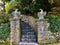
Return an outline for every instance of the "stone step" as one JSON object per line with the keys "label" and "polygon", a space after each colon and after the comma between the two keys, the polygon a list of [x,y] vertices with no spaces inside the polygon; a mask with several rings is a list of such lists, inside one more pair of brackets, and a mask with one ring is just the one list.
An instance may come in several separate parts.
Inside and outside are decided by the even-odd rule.
{"label": "stone step", "polygon": [[23,38],[22,37],[21,42],[36,42],[36,37],[35,39]]}
{"label": "stone step", "polygon": [[32,42],[28,43],[30,42],[20,42],[19,45],[38,45],[38,43]]}

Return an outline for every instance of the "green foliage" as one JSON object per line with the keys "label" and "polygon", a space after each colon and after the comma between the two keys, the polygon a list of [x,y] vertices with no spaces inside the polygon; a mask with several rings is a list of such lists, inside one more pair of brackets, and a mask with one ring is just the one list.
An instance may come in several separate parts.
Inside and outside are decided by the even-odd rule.
{"label": "green foliage", "polygon": [[48,15],[44,18],[47,18],[49,23],[50,23],[50,31],[54,33],[60,31],[60,16],[58,15]]}
{"label": "green foliage", "polygon": [[2,23],[6,23],[9,22],[9,15],[6,15],[5,12],[1,11],[0,14],[0,26]]}
{"label": "green foliage", "polygon": [[[6,40],[6,39],[9,35],[10,31],[8,21],[9,23],[9,16],[5,14],[5,13],[4,9],[3,11],[0,11],[0,40]],[[2,6],[4,6],[3,4]],[[7,0],[4,0],[5,1]],[[2,1],[3,1],[3,0],[2,0]]]}
{"label": "green foliage", "polygon": [[[27,13],[31,13],[29,14],[33,13],[36,13],[40,11],[40,9],[42,9],[46,11],[49,11],[51,8],[51,6],[49,2],[47,1],[49,0],[15,0],[15,1],[14,5],[12,0],[10,2],[6,3],[6,8],[5,6],[6,12],[7,13],[8,13],[10,9],[11,11],[13,7],[15,7],[21,11],[21,12],[26,14]],[[48,7],[49,7],[49,8],[48,9]]]}
{"label": "green foliage", "polygon": [[4,2],[8,2],[12,0],[10,0],[1,0]]}
{"label": "green foliage", "polygon": [[9,1],[11,2],[7,2],[5,6],[6,15],[7,14],[8,14],[9,11],[14,9],[15,5],[14,5],[13,1]]}
{"label": "green foliage", "polygon": [[8,36],[9,38],[10,31],[9,24],[7,23],[3,24],[1,24],[0,27],[0,40],[6,40],[7,38]]}
{"label": "green foliage", "polygon": [[[49,11],[51,9],[51,5],[49,4],[48,0],[33,0],[35,1],[31,0],[18,0],[22,3],[19,4],[19,2],[17,6],[19,8],[21,12],[26,13],[35,13],[40,11],[40,9],[42,9],[46,11]],[[49,7],[49,8],[48,9],[48,7]]]}

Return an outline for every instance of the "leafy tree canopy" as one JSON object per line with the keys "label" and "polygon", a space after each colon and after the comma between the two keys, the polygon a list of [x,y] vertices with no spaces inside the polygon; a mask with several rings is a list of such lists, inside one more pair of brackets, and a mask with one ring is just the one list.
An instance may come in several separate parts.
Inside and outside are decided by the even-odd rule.
{"label": "leafy tree canopy", "polygon": [[[19,9],[22,13],[36,13],[40,11],[40,9],[42,9],[44,10],[47,11],[47,12],[50,11],[51,8],[51,4],[48,2],[48,0],[14,0],[15,1],[15,4],[13,6],[15,6],[17,9]],[[11,5],[10,5],[11,6],[9,9],[12,7]],[[9,0],[11,2],[12,0]],[[12,2],[13,3],[13,2]],[[6,5],[7,5],[7,4]],[[9,4],[8,4],[9,5]],[[16,6],[15,5],[16,5]]]}
{"label": "leafy tree canopy", "polygon": [[29,12],[27,13],[32,13],[39,12],[41,8],[42,9],[46,11],[49,11],[51,8],[51,6],[49,2],[47,1],[49,0],[20,0],[21,3],[19,5],[19,2],[17,6],[20,10],[21,11],[26,13]]}

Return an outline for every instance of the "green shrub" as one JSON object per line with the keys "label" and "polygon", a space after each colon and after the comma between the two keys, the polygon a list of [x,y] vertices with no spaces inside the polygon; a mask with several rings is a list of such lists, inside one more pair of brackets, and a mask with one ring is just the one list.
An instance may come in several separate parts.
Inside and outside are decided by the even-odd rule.
{"label": "green shrub", "polygon": [[1,24],[0,27],[0,40],[5,40],[9,37],[10,31],[9,24],[7,23],[3,24]]}
{"label": "green shrub", "polygon": [[60,16],[58,15],[48,15],[44,17],[47,18],[49,23],[50,23],[50,31],[54,33],[60,31]]}
{"label": "green shrub", "polygon": [[[50,23],[49,29],[50,28],[49,30],[53,33],[52,34],[55,38],[58,43],[60,39],[60,15],[56,14],[58,15],[50,15],[52,14],[45,16],[45,18],[47,18],[49,23]],[[50,41],[52,42],[56,41],[54,40]]]}
{"label": "green shrub", "polygon": [[1,11],[0,12],[0,25],[3,23],[8,23],[9,21],[9,15],[6,15],[5,12]]}

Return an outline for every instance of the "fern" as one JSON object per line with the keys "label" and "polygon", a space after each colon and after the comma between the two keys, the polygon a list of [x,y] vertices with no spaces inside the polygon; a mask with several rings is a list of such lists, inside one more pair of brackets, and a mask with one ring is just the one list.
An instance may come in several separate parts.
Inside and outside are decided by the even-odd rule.
{"label": "fern", "polygon": [[10,10],[14,8],[13,1],[9,1],[11,2],[7,2],[5,6],[6,15],[7,14],[8,14]]}

